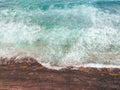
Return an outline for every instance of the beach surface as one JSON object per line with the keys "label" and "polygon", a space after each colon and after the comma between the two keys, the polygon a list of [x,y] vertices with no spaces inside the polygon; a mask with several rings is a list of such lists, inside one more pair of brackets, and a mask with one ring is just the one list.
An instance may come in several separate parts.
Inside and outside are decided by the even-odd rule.
{"label": "beach surface", "polygon": [[118,68],[101,68],[85,67],[80,67],[77,69],[73,69],[73,67],[70,67],[58,70],[49,69],[45,67],[38,63],[35,59],[28,57],[24,57],[17,61],[13,58],[12,58],[9,60],[6,59],[8,58],[1,58],[0,63],[0,90],[120,90],[120,69]]}

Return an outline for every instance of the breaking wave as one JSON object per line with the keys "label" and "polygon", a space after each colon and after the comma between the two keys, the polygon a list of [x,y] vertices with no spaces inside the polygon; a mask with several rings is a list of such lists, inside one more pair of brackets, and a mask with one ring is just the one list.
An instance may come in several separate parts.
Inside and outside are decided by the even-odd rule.
{"label": "breaking wave", "polygon": [[35,58],[41,63],[49,64],[53,66],[73,66],[93,63],[94,64],[114,65],[119,66],[120,64],[120,0],[88,0],[79,0],[73,1],[75,0],[41,0],[0,0],[0,53],[1,57],[5,56],[9,57],[16,56],[30,56]]}

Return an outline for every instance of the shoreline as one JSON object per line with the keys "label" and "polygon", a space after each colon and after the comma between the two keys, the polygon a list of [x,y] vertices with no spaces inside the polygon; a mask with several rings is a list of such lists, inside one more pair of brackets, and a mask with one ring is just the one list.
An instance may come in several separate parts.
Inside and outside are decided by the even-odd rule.
{"label": "shoreline", "polygon": [[[48,63],[39,62],[39,60],[37,60],[37,59],[33,57],[27,56],[23,55],[25,56],[11,56],[13,57],[5,56],[0,56],[0,65],[13,64],[20,63],[22,61],[23,63],[23,61],[27,63],[29,62],[33,63],[33,61],[34,61],[49,69],[59,70],[62,69],[71,67],[76,70],[80,68],[80,67],[87,68],[119,68],[120,70],[120,65],[109,64],[105,64],[93,63],[84,63],[80,65],[75,65],[71,66],[67,65],[69,66],[65,65],[64,67],[64,65],[60,66],[56,65],[51,65]],[[24,59],[26,60],[28,61],[24,61]]]}
{"label": "shoreline", "polygon": [[29,57],[24,57],[26,58],[23,58],[18,61],[14,60],[14,58],[13,58],[10,60],[4,59],[0,59],[0,90],[120,90],[120,68],[104,68],[86,67],[80,67],[77,69],[72,68],[74,67],[69,67],[58,70],[49,69],[45,67],[40,64],[34,59]]}

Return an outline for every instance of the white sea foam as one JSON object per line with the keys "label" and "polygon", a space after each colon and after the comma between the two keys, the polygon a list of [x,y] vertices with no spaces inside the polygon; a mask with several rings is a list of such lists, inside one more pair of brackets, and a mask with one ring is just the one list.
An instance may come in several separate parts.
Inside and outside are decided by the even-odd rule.
{"label": "white sea foam", "polygon": [[88,63],[94,63],[96,64],[92,66],[98,65],[99,66],[100,65],[104,67],[104,65],[109,67],[109,65],[118,66],[120,65],[120,16],[119,14],[109,13],[103,11],[99,8],[87,5],[81,5],[79,6],[75,6],[72,8],[56,9],[50,8],[46,11],[40,10],[39,9],[28,11],[25,9],[18,7],[20,8],[12,9],[4,9],[0,11],[0,51],[1,55],[22,56],[26,55],[34,57],[41,63],[46,63],[43,65],[48,66],[55,66],[55,65],[60,67],[81,65],[86,64],[86,66],[92,65]]}

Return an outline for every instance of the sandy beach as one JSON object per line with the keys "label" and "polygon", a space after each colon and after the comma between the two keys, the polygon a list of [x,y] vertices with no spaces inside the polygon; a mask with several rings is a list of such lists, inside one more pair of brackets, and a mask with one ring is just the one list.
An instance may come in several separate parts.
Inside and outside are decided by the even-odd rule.
{"label": "sandy beach", "polygon": [[1,58],[0,63],[0,90],[120,90],[120,69],[116,68],[103,68],[81,67],[76,70],[75,70],[71,67],[66,68],[59,70],[54,70],[46,68],[40,64],[34,59],[33,58],[25,57],[18,61],[15,61],[13,57],[9,60],[8,60],[5,58]]}

